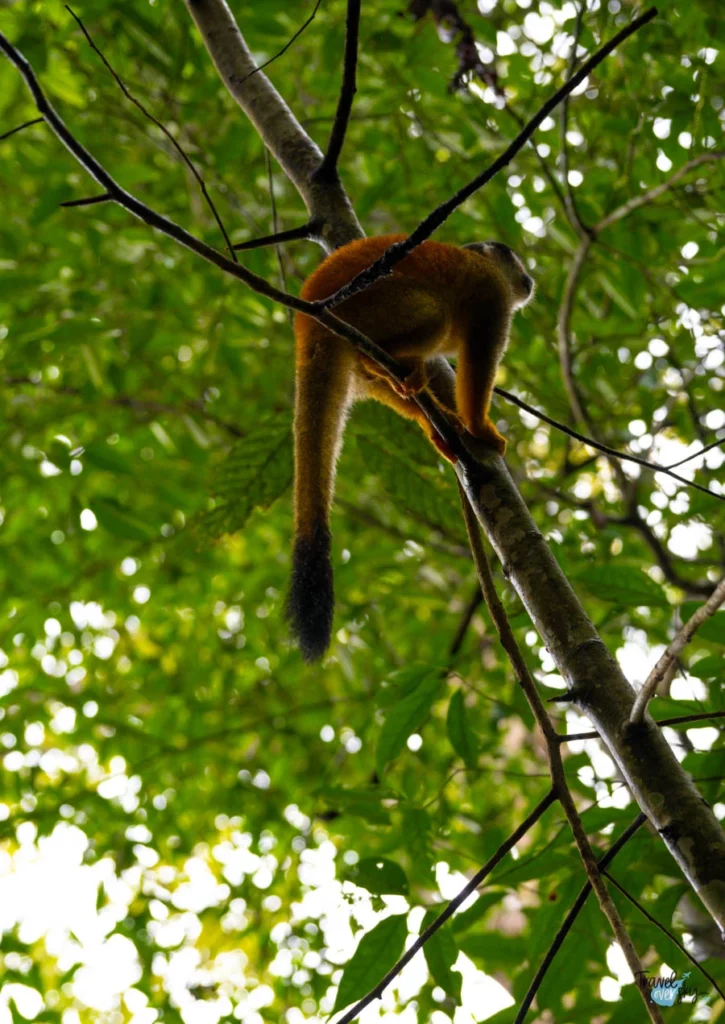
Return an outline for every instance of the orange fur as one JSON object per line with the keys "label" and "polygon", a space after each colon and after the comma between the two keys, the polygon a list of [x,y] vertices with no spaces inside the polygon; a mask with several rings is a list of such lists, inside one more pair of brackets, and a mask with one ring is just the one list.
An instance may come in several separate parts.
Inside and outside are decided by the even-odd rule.
{"label": "orange fur", "polygon": [[[292,627],[307,660],[314,660],[327,649],[332,621],[332,573],[329,555],[329,513],[333,495],[335,470],[348,409],[355,400],[373,398],[390,406],[401,415],[417,421],[435,446],[447,457],[453,458],[412,397],[424,387],[441,356],[458,357],[455,409],[447,409],[456,423],[503,454],[506,443],[488,416],[497,364],[506,346],[512,311],[527,300],[533,286],[517,257],[506,255],[504,247],[486,242],[468,249],[431,241],[423,243],[395,267],[393,273],[335,308],[337,316],[356,327],[402,364],[408,372],[403,388],[347,342],[307,315],[298,313],[295,319],[297,389],[295,425],[295,548],[292,586],[287,608]],[[301,294],[308,301],[327,298],[373,262],[404,235],[392,235],[356,241],[332,253],[305,282]]]}

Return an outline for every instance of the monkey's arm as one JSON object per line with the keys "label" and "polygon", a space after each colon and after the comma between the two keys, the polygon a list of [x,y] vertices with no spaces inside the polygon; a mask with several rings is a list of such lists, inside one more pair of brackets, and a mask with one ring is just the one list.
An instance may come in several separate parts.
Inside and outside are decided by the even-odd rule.
{"label": "monkey's arm", "polygon": [[488,416],[498,363],[505,349],[508,339],[510,316],[503,301],[491,300],[472,309],[460,343],[456,379],[456,402],[458,413],[466,428],[472,435],[485,441],[503,455],[506,448],[506,441],[493,424]]}

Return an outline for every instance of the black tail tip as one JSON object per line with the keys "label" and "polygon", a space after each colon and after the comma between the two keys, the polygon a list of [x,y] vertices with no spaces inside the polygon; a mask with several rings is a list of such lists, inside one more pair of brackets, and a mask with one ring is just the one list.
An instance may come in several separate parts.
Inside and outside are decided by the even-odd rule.
{"label": "black tail tip", "polygon": [[309,537],[297,537],[294,548],[291,584],[286,606],[286,614],[292,634],[298,645],[305,661],[314,662],[322,658],[328,647],[331,639],[334,605],[333,574],[330,554],[331,544],[331,535],[327,525],[317,525]]}

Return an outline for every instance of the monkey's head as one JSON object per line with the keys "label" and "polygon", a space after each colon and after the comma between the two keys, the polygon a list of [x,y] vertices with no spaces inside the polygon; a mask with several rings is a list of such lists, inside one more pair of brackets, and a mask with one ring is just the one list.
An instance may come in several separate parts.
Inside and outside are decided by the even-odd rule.
{"label": "monkey's head", "polygon": [[534,281],[527,271],[520,257],[506,244],[494,241],[471,243],[462,247],[477,252],[485,256],[495,264],[506,280],[511,290],[514,309],[526,305],[533,295],[534,289]]}

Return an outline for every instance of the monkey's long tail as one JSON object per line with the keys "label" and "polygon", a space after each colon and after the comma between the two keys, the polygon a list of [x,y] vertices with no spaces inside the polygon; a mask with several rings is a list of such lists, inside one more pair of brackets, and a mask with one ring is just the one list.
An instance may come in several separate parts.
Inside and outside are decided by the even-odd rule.
{"label": "monkey's long tail", "polygon": [[295,476],[294,499],[295,533],[291,583],[286,609],[291,631],[306,661],[313,662],[322,657],[329,645],[333,623],[334,597],[329,516],[333,497],[336,466],[341,447],[345,421],[351,398],[351,372],[354,354],[349,344],[307,318],[298,323],[297,380],[294,433],[295,445]]}

